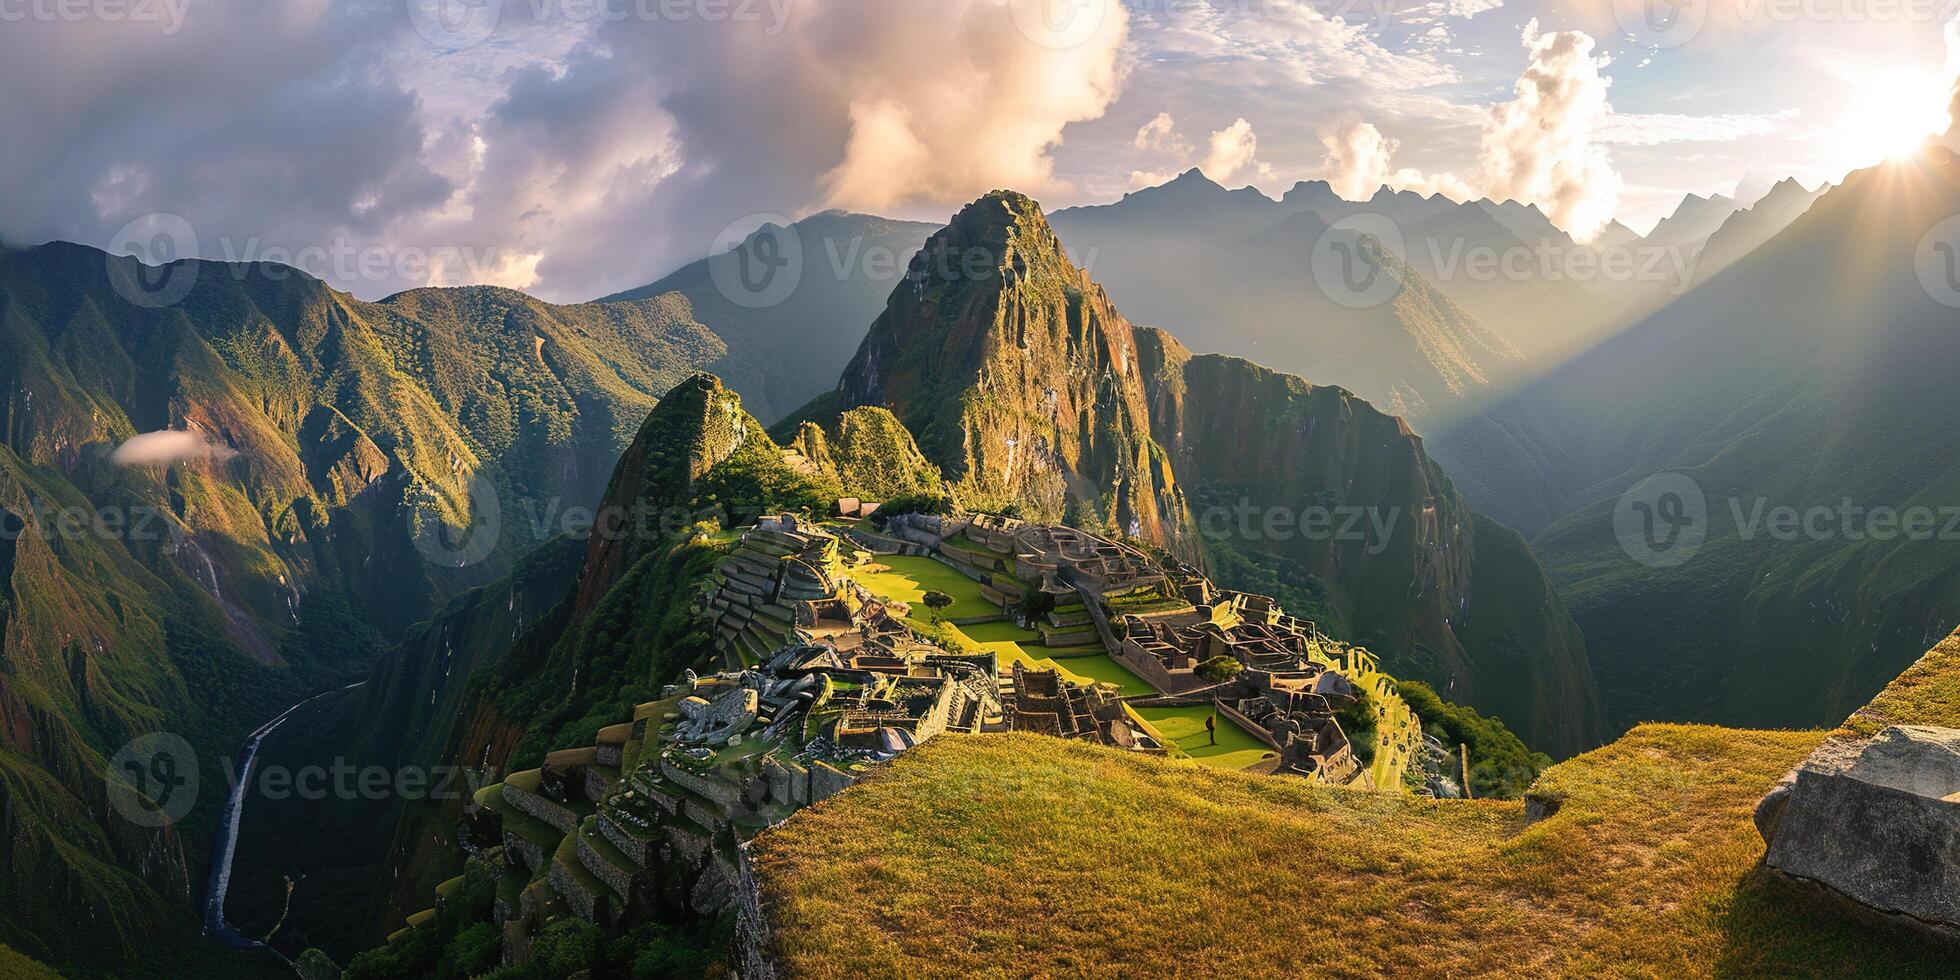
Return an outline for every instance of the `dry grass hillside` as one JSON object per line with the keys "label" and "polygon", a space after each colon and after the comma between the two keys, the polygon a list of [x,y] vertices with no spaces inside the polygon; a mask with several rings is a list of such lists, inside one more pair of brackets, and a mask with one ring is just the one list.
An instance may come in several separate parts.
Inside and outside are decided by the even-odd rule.
{"label": "dry grass hillside", "polygon": [[[774,929],[774,953],[797,975],[1187,974],[1760,976],[1789,975],[1949,976],[1959,949],[1759,873],[1763,844],[1749,818],[1760,796],[1829,734],[1652,724],[1545,772],[1536,795],[1563,800],[1552,816],[1528,825],[1522,802],[1436,802],[1340,791],[1022,735],[938,739],[896,762],[886,773],[758,838],[752,853]],[[1848,724],[1858,732],[1885,723],[1960,724],[1960,634],[1939,646]]]}

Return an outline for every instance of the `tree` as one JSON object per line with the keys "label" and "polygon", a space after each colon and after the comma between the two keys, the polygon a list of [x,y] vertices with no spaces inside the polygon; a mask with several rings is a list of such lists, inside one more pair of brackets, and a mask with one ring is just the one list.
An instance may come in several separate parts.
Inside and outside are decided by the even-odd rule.
{"label": "tree", "polygon": [[1220,655],[1204,661],[1195,668],[1195,673],[1199,678],[1212,683],[1223,683],[1233,679],[1244,667],[1236,658]]}
{"label": "tree", "polygon": [[954,603],[953,597],[946,593],[938,591],[926,591],[922,598],[924,604],[933,611],[934,621],[937,622],[943,616],[943,611]]}

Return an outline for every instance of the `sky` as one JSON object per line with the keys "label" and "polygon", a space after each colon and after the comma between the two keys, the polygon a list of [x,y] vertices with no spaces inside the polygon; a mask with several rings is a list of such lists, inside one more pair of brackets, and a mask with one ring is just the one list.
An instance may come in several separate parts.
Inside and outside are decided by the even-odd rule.
{"label": "sky", "polygon": [[1531,202],[1582,239],[1616,218],[1643,232],[1689,193],[1756,196],[1785,176],[1814,187],[1946,128],[1960,32],[1960,0],[775,0],[0,0],[0,170],[0,242],[20,247],[58,238],[147,256],[286,261],[366,299],[421,285],[500,284],[566,303],[648,283],[763,223],[835,208],[937,221],[996,186],[1026,191],[1050,208],[1107,201],[1195,166],[1226,186],[1253,185],[1276,197],[1299,180],[1326,179],[1349,198],[1381,186]]}

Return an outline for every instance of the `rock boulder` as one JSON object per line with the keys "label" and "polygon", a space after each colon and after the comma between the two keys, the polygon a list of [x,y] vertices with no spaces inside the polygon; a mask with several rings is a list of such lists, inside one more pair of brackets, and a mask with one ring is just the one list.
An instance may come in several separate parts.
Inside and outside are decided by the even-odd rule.
{"label": "rock boulder", "polygon": [[1960,930],[1960,729],[1894,725],[1869,739],[1828,741],[1766,798],[1756,817],[1769,845],[1765,863],[1782,873],[1822,884],[1873,909],[1907,916],[1937,926]]}

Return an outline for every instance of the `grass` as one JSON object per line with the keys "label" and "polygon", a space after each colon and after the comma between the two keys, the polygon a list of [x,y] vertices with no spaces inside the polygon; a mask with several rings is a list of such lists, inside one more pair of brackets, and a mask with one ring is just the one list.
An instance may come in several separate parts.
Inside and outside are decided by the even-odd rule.
{"label": "grass", "polygon": [[893,555],[880,557],[876,562],[890,568],[884,572],[851,571],[851,575],[873,593],[887,599],[905,602],[914,607],[914,615],[925,616],[933,614],[922,604],[925,591],[940,591],[954,598],[954,604],[936,615],[947,620],[1000,614],[1000,608],[984,599],[980,583],[932,559],[918,556]]}
{"label": "grass", "polygon": [[1011,642],[1032,644],[1039,640],[1039,633],[1016,626],[1012,621],[999,621],[958,627],[961,632],[971,640],[980,643]]}
{"label": "grass", "polygon": [[1152,685],[1102,652],[1100,646],[1084,648],[1060,658],[1060,652],[1038,646],[1039,634],[1004,621],[953,628],[977,646],[996,654],[1001,672],[1008,672],[1012,663],[1019,662],[1038,670],[1059,670],[1063,678],[1081,684],[1114,683],[1124,696],[1157,693]]}
{"label": "grass", "polygon": [[784,967],[797,975],[1464,975],[1949,975],[1955,947],[1854,913],[1756,872],[1763,846],[1749,818],[1762,793],[1824,738],[1823,732],[1738,731],[1696,726],[1650,725],[1548,771],[1545,786],[1567,796],[1559,812],[1529,827],[1518,801],[1440,801],[1337,790],[1021,734],[936,739],[907,754],[874,779],[757,837],[753,855]]}
{"label": "grass", "polygon": [[0,945],[0,975],[15,980],[61,980],[61,975],[52,969],[5,945]]}
{"label": "grass", "polygon": [[1841,734],[1860,737],[1869,736],[1890,725],[1927,725],[1952,726],[1960,723],[1960,634],[1954,634],[1936,646],[1890,684],[1864,708],[1853,714],[1840,730]]}
{"label": "grass", "polygon": [[1138,714],[1183,754],[1205,765],[1225,769],[1243,769],[1275,754],[1273,750],[1233,721],[1221,714],[1216,728],[1216,745],[1212,744],[1204,726],[1213,711],[1205,706],[1137,708]]}

